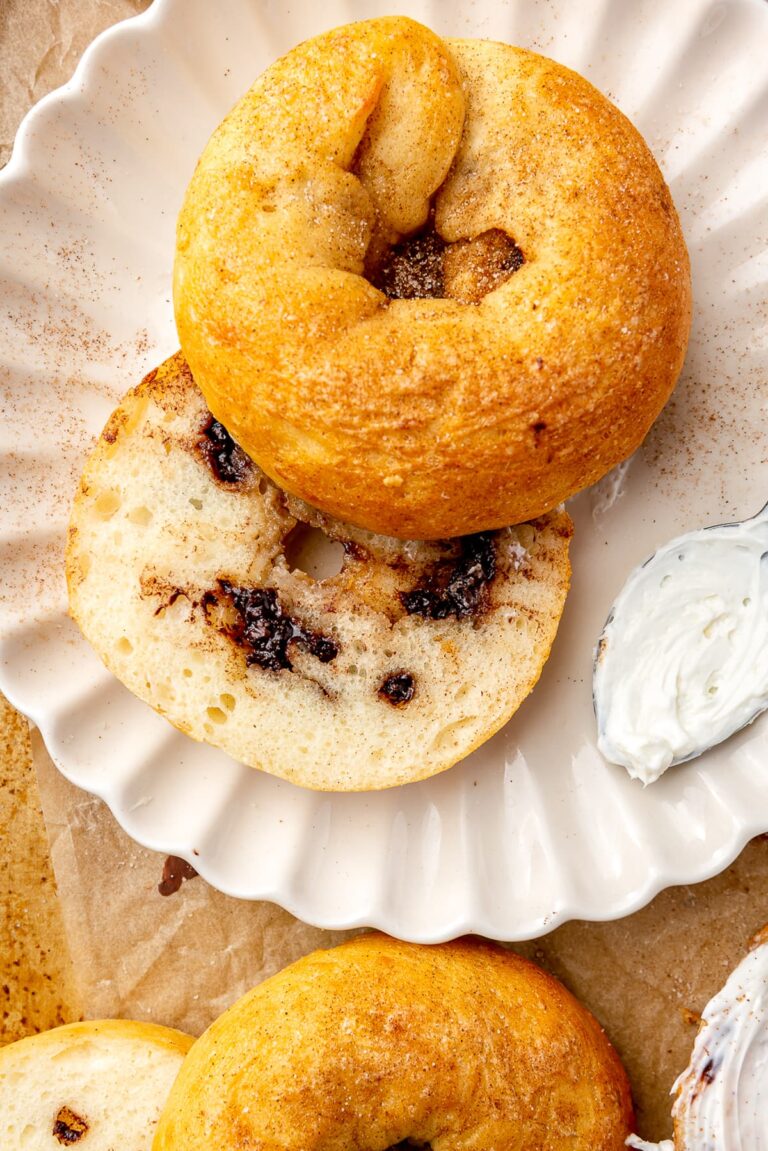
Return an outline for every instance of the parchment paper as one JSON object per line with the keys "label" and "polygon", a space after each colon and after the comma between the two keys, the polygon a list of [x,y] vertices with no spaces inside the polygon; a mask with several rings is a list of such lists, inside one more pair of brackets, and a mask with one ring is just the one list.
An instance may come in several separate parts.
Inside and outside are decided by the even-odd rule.
{"label": "parchment paper", "polygon": [[[214,892],[199,878],[173,878],[173,865],[130,842],[100,802],[74,788],[57,773],[35,733],[32,746],[60,900],[35,904],[36,941],[33,946],[14,950],[18,906],[24,908],[41,871],[20,865],[42,841],[31,757],[22,721],[4,711],[0,745],[4,781],[17,780],[1,852],[0,868],[17,890],[3,895],[7,938],[0,941],[9,996],[41,981],[50,989],[50,1013],[5,1015],[2,1040],[78,1015],[146,1018],[198,1033],[241,993],[313,947],[330,945],[344,937],[306,926],[273,905],[240,903]],[[623,1058],[634,1087],[640,1133],[654,1139],[670,1134],[668,1088],[688,1060],[699,1012],[743,954],[750,936],[768,920],[768,840],[764,837],[748,846],[734,866],[710,882],[664,892],[647,908],[619,922],[600,924],[570,923],[541,940],[516,948],[558,975],[597,1014]],[[71,74],[84,47],[104,26],[147,7],[145,0],[0,0],[0,164],[8,157],[13,132],[30,103]],[[71,988],[68,958],[62,952],[62,930],[66,932],[76,987]],[[165,888],[179,887],[164,897],[157,891],[165,870]]]}
{"label": "parchment paper", "polygon": [[121,1016],[159,1022],[197,1035],[233,1001],[264,978],[316,947],[332,945],[352,933],[329,933],[308,926],[273,904],[240,902],[215,891],[199,877],[179,879],[180,889],[171,895],[159,894],[167,858],[139,847],[123,833],[101,802],[71,786],[54,768],[37,733],[33,737],[34,756],[51,846],[51,853],[79,991],[86,1015],[93,1017]]}
{"label": "parchment paper", "polygon": [[[332,945],[351,933],[331,933],[308,927],[272,904],[239,902],[211,890],[200,877],[182,880],[174,895],[159,895],[166,860],[133,844],[122,832],[100,802],[72,787],[53,767],[37,735],[33,747],[63,913],[84,1013],[92,1017],[117,1015],[159,1021],[197,1034],[243,992],[314,947]],[[636,1097],[639,1132],[654,1139],[670,1134],[668,1091],[687,1062],[701,1009],[745,952],[749,938],[768,920],[768,836],[750,843],[737,862],[719,877],[699,885],[665,891],[647,908],[617,923],[569,923],[542,939],[514,947],[558,976],[599,1017],[626,1064]]]}

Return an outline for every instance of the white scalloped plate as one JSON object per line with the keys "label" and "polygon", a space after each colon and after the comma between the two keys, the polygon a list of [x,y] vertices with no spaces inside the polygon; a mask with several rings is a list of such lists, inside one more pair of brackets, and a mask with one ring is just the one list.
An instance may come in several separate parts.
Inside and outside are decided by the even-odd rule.
{"label": "white scalloped plate", "polygon": [[[637,0],[422,2],[278,3],[274,0],[158,0],[148,13],[104,33],[86,54],[72,82],[40,103],[24,123],[0,187],[1,378],[8,408],[1,435],[2,688],[38,724],[54,760],[72,781],[104,798],[130,834],[148,846],[189,858],[213,885],[242,897],[273,899],[309,922],[330,927],[375,925],[407,939],[432,941],[470,931],[509,940],[543,933],[568,917],[613,918],[638,908],[664,885],[702,879],[726,865],[750,836],[768,829],[768,717],[696,762],[680,767],[646,790],[597,755],[590,692],[592,648],[611,602],[629,569],[667,538],[691,527],[746,516],[765,502],[768,480],[764,433],[768,347],[766,303],[768,204],[768,5],[759,0]],[[120,394],[176,347],[169,288],[176,212],[197,156],[213,128],[261,69],[296,42],[329,26],[387,11],[408,13],[448,35],[491,37],[535,48],[581,71],[620,105],[641,129],[665,171],[683,219],[692,257],[696,306],[691,350],[680,386],[640,454],[574,503],[574,583],[552,658],[535,693],[505,730],[461,765],[432,780],[379,794],[339,795],[309,793],[252,771],[180,735],[108,675],[67,617],[62,557],[69,500],[86,452]]]}

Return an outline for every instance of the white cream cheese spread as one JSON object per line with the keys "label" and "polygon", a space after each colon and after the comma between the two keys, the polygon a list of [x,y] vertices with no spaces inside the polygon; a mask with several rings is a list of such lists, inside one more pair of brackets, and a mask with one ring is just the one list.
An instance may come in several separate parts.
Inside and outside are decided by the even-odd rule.
{"label": "white cream cheese spread", "polygon": [[677,1097],[673,1107],[676,1141],[682,1151],[764,1151],[768,1148],[768,945],[763,941],[739,964],[723,988],[705,1008],[689,1066],[672,1088]]}
{"label": "white cream cheese spread", "polygon": [[627,1140],[627,1145],[640,1151],[728,1151],[768,1151],[768,951],[767,932],[764,928],[761,941],[736,968],[723,988],[705,1008],[689,1065],[673,1085],[672,1092],[676,1097],[672,1112],[675,1129],[675,1142],[647,1143],[634,1136]]}
{"label": "white cream cheese spread", "polygon": [[751,520],[693,531],[665,545],[631,574],[615,602],[597,647],[593,682],[599,749],[609,761],[625,766],[631,775],[647,784],[657,779],[670,765],[688,760],[738,731],[768,706],[768,514],[765,509]]}

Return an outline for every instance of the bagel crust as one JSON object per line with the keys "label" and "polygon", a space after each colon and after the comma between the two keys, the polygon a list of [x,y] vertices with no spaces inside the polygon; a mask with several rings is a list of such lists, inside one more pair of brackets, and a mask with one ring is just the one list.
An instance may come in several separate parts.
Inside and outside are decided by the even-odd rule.
{"label": "bagel crust", "polygon": [[690,324],[690,266],[675,208],[658,167],[640,135],[620,112],[583,78],[549,59],[501,43],[441,39],[411,20],[391,16],[342,27],[299,46],[265,71],[212,137],[189,185],[178,226],[173,298],[181,346],[212,412],[279,485],[339,519],[403,539],[464,535],[536,518],[597,479],[638,447],[673,389],[683,362]]}
{"label": "bagel crust", "polygon": [[[402,542],[343,525],[280,492],[216,424],[179,353],[129,393],[109,421],[81,479],[72,514],[66,560],[71,614],[107,665],[134,692],[189,735],[219,747],[243,762],[304,786],[324,790],[370,790],[422,779],[452,766],[506,723],[536,683],[553,641],[568,589],[571,519],[561,511],[531,523],[458,541]],[[338,553],[339,571],[318,579],[291,562],[293,540],[314,532]]]}
{"label": "bagel crust", "polygon": [[243,1147],[253,1151],[373,1151],[398,1146],[404,1141],[446,1151],[620,1151],[633,1126],[630,1093],[624,1070],[596,1020],[554,979],[510,951],[468,940],[423,947],[371,934],[328,951],[314,952],[265,982],[234,1005],[196,1042],[173,1088],[156,1131],[154,1151],[234,1151]]}

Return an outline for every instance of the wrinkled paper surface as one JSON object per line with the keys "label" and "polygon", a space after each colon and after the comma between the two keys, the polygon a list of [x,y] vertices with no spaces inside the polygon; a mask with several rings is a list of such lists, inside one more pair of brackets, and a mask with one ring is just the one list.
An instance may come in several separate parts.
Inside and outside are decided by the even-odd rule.
{"label": "wrinkled paper surface", "polygon": [[[119,828],[101,802],[73,787],[56,771],[35,734],[33,745],[61,904],[85,1014],[92,1017],[116,1015],[158,1021],[197,1034],[243,992],[297,958],[318,946],[330,946],[352,933],[331,933],[308,926],[271,904],[241,902],[215,892],[199,877],[183,880],[175,895],[158,894],[165,858],[135,845]],[[688,1061],[700,1012],[745,952],[749,939],[768,919],[768,836],[751,842],[734,865],[712,881],[662,892],[650,906],[623,920],[604,924],[573,922],[540,939],[514,947],[559,977],[596,1014],[622,1056],[633,1086],[640,1133],[651,1139],[671,1134],[669,1088]]]}

